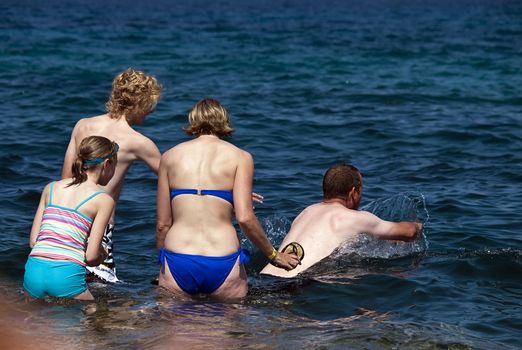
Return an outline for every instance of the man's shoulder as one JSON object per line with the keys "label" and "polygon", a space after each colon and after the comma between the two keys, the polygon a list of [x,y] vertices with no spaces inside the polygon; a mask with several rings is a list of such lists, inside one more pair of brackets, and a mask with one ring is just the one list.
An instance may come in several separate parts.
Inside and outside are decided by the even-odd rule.
{"label": "man's shoulder", "polygon": [[310,215],[316,215],[317,212],[321,210],[322,206],[322,203],[320,202],[316,203],[314,203],[304,208],[299,214],[296,219],[300,217],[302,217]]}
{"label": "man's shoulder", "polygon": [[320,202],[319,203],[315,203],[308,206],[303,209],[297,216],[292,223],[300,225],[304,223],[315,222],[323,219],[325,213]]}
{"label": "man's shoulder", "polygon": [[339,213],[343,214],[349,211],[347,208],[339,206],[323,203],[325,202],[317,202],[306,207],[302,212],[313,213],[319,212],[324,214],[333,213]]}

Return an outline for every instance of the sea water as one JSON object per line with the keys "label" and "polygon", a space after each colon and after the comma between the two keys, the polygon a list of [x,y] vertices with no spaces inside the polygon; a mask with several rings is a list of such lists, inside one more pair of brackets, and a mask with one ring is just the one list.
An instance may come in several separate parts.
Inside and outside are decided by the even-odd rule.
{"label": "sea water", "polygon": [[[408,0],[332,1],[146,1],[5,1],[0,2],[0,163],[1,193],[0,292],[14,309],[0,317],[6,324],[18,319],[23,333],[41,340],[41,344],[59,343],[64,348],[333,348],[488,349],[521,347],[522,245],[520,210],[522,206],[522,4],[517,1],[424,1]],[[158,274],[155,246],[155,175],[142,164],[136,164],[129,172],[118,207],[114,240],[118,274],[124,283],[114,285],[94,284],[90,287],[98,299],[94,306],[50,300],[36,305],[25,303],[21,286],[31,224],[43,186],[60,176],[63,157],[73,126],[81,118],[102,114],[115,75],[131,66],[156,76],[165,89],[155,112],[137,129],[155,141],[162,152],[187,139],[183,132],[188,111],[199,100],[208,96],[220,100],[229,111],[236,131],[229,141],[252,153],[256,165],[254,189],[267,199],[255,209],[273,244],[279,244],[296,216],[307,205],[321,200],[321,180],[326,168],[339,161],[354,164],[364,173],[363,208],[391,220],[421,220],[426,224],[422,239],[411,243],[382,242],[363,234],[296,279],[283,280],[257,275],[266,261],[256,249],[248,269],[250,293],[242,302],[222,303],[203,298],[194,300],[172,297],[150,283]],[[254,248],[242,235],[243,246]]]}

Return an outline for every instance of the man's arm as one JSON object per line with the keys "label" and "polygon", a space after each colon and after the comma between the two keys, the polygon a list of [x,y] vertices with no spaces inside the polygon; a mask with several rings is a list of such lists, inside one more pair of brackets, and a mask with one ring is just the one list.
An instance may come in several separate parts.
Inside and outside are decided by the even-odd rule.
{"label": "man's arm", "polygon": [[153,141],[148,138],[144,136],[143,137],[137,146],[136,153],[137,158],[145,162],[150,169],[157,175],[159,170],[160,164],[161,154],[158,148]]}
{"label": "man's arm", "polygon": [[369,212],[362,211],[357,212],[358,220],[358,227],[359,233],[367,233],[381,239],[409,241],[416,239],[418,234],[422,231],[422,224],[417,222],[409,222],[405,221],[399,222],[392,222],[383,220]]}
{"label": "man's arm", "polygon": [[76,138],[81,120],[76,123],[76,124],[71,134],[70,142],[69,143],[65,154],[62,171],[61,176],[62,179],[66,178],[70,178],[73,176],[72,171],[72,165],[75,160],[77,151]]}
{"label": "man's arm", "polygon": [[158,250],[164,247],[165,238],[173,222],[170,198],[170,190],[168,180],[167,168],[165,162],[165,154],[161,159],[158,176],[157,197],[157,206],[156,229],[156,246]]}

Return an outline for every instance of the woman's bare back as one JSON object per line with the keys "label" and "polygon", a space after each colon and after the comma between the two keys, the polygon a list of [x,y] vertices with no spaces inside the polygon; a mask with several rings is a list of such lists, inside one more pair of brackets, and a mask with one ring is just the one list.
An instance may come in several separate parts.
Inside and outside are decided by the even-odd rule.
{"label": "woman's bare back", "polygon": [[[201,255],[226,255],[235,252],[239,247],[239,242],[236,231],[231,223],[233,210],[232,204],[222,198],[210,195],[181,194],[172,199],[172,206],[173,224],[166,238],[165,245],[167,249],[182,253]],[[168,169],[168,180],[170,189],[219,190],[232,191],[241,150],[229,143],[211,135],[203,135],[195,139],[181,144],[168,151],[165,156],[166,165]]]}

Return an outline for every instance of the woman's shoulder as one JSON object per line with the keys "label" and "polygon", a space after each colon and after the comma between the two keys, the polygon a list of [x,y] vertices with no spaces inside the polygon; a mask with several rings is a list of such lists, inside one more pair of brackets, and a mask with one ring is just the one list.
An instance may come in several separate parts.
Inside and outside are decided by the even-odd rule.
{"label": "woman's shoulder", "polygon": [[173,157],[177,154],[179,153],[183,153],[187,146],[187,143],[191,141],[187,141],[178,144],[174,146],[162,153],[161,158],[162,160],[166,160]]}
{"label": "woman's shoulder", "polygon": [[219,139],[218,143],[219,147],[227,148],[227,151],[231,152],[235,152],[237,156],[245,156],[250,154],[250,153],[243,149],[224,139]]}
{"label": "woman's shoulder", "polygon": [[181,142],[175,145],[166,151],[163,154],[172,153],[190,146],[193,142],[195,140],[186,140],[188,141]]}

